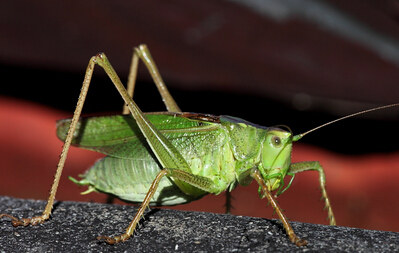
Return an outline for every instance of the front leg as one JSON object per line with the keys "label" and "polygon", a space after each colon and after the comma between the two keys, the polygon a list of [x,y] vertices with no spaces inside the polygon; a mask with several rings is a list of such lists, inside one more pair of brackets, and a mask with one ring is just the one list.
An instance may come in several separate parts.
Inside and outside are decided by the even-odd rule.
{"label": "front leg", "polygon": [[318,161],[308,161],[310,162],[306,162],[292,163],[290,167],[288,173],[294,174],[305,171],[314,170],[318,171],[319,173],[319,179],[322,195],[323,200],[324,198],[325,204],[325,209],[326,207],[328,213],[328,217],[330,225],[336,225],[336,221],[333,212],[331,204],[327,194],[326,187],[326,182],[324,170]]}
{"label": "front leg", "polygon": [[262,190],[263,192],[263,196],[267,197],[267,198],[269,202],[272,206],[274,210],[279,217],[288,236],[290,240],[298,246],[303,246],[307,245],[307,241],[300,238],[296,235],[287,218],[284,214],[282,210],[279,206],[277,202],[273,197],[268,188],[262,176],[258,170],[253,170],[251,173],[251,177],[255,179]]}

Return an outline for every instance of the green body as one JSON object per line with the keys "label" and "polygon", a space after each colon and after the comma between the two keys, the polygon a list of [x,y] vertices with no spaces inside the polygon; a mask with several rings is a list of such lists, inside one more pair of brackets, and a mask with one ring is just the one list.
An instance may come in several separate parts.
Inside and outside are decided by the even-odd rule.
{"label": "green body", "polygon": [[[251,182],[250,172],[251,168],[258,168],[264,177],[269,190],[274,190],[282,186],[281,182],[289,169],[292,145],[292,138],[291,133],[275,128],[267,128],[258,126],[240,119],[227,116],[216,116],[187,113],[151,113],[145,115],[159,132],[168,139],[186,161],[190,169],[189,173],[210,179],[213,183],[213,189],[205,191],[176,179],[169,177],[164,177],[159,184],[158,188],[151,202],[152,205],[173,205],[186,203],[199,198],[208,193],[218,194],[226,190],[230,191],[239,183],[245,186]],[[107,155],[85,173],[82,180],[76,182],[81,185],[89,185],[89,191],[96,190],[114,195],[124,200],[135,202],[142,202],[152,182],[162,168],[132,116],[112,116],[87,118],[80,120],[74,135],[73,144],[83,148],[100,152]],[[57,134],[60,139],[64,140],[71,120],[58,121]]]}

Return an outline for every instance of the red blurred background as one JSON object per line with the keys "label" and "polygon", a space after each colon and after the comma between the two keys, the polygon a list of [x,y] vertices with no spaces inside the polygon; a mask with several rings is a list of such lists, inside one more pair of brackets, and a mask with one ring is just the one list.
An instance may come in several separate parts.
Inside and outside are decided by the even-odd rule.
{"label": "red blurred background", "polygon": [[[285,124],[298,133],[343,115],[382,104],[398,102],[399,94],[398,4],[394,1],[264,1],[263,6],[254,6],[252,1],[237,3],[230,1],[203,1],[196,3],[177,1],[166,3],[162,1],[70,1],[66,3],[54,3],[50,1],[33,2],[20,0],[0,3],[0,73],[2,78],[0,96],[0,194],[24,198],[45,199],[51,184],[62,144],[55,136],[55,120],[72,116],[86,66],[91,55],[105,51],[123,80],[126,76],[133,46],[144,43],[148,45],[168,86],[182,109],[187,111],[234,115],[265,126]],[[339,225],[384,230],[399,231],[399,221],[396,217],[399,207],[397,182],[399,178],[398,127],[398,108],[365,115],[359,119],[351,119],[311,134],[294,146],[293,161],[319,160],[326,170],[328,190]],[[306,172],[298,175],[289,190],[278,198],[290,220],[327,224],[326,217],[320,197],[317,172]],[[69,175],[75,176],[91,166],[101,155],[74,148],[70,151],[57,199],[65,200],[106,201],[106,196],[102,194],[78,195],[83,190],[65,178]],[[101,70],[96,70],[92,86],[84,109],[85,113],[119,112],[122,105],[121,99]],[[272,218],[272,211],[265,201],[258,198],[256,184],[248,187],[240,187],[233,191],[233,214]],[[144,68],[141,68],[135,99],[144,111],[158,111],[164,108]],[[175,207],[179,209],[223,212],[224,195],[208,196],[191,204]]]}

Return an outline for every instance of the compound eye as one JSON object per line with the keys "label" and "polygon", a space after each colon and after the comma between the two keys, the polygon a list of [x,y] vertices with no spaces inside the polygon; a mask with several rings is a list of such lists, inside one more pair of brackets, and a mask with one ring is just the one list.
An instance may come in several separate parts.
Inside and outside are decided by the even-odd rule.
{"label": "compound eye", "polygon": [[273,146],[277,148],[278,148],[282,145],[281,138],[277,136],[273,136],[271,140]]}

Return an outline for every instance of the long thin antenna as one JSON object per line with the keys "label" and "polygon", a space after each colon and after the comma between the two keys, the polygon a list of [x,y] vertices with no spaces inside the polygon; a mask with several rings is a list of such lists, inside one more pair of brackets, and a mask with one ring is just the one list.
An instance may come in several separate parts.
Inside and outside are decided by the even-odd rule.
{"label": "long thin antenna", "polygon": [[370,112],[374,111],[388,108],[392,107],[399,106],[399,103],[394,103],[396,104],[392,104],[378,107],[362,111],[348,115],[326,123],[312,129],[303,133],[296,135],[293,137],[293,141],[296,141],[300,139],[304,136],[314,131],[326,126],[345,119]]}

